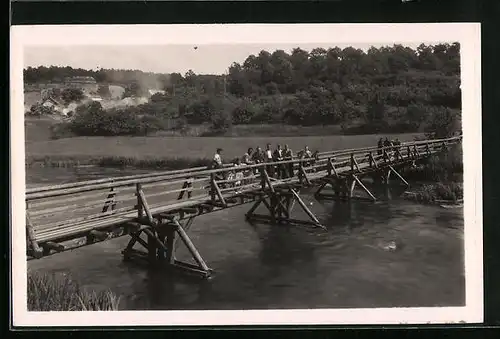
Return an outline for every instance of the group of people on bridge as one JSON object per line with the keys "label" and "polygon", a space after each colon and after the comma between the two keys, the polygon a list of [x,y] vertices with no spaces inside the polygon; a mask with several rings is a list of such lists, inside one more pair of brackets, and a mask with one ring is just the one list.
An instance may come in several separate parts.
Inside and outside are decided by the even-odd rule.
{"label": "group of people on bridge", "polygon": [[[264,151],[259,145],[255,149],[251,146],[247,151],[242,157],[235,158],[231,163],[236,167],[243,167],[249,165],[264,163],[270,163],[266,167],[266,171],[271,178],[280,179],[289,178],[294,176],[294,163],[272,164],[271,163],[296,159],[311,159],[311,162],[304,163],[306,166],[312,164],[319,151],[312,152],[307,145],[297,153],[296,158],[291,148],[286,143],[283,147],[279,143],[273,151],[271,144],[268,143]],[[258,173],[258,169],[238,169],[229,173],[227,178],[222,178],[223,174],[219,174],[218,180],[236,180],[234,186],[240,186],[246,177]],[[222,158],[223,148],[218,148],[213,158],[212,169],[222,168],[224,163]]]}
{"label": "group of people on bridge", "polygon": [[396,147],[401,145],[401,143],[397,137],[395,140],[389,140],[386,136],[385,140],[384,138],[380,138],[377,145],[378,151],[377,153],[380,155],[383,154],[383,149],[387,150],[385,151],[390,151],[394,149]]}

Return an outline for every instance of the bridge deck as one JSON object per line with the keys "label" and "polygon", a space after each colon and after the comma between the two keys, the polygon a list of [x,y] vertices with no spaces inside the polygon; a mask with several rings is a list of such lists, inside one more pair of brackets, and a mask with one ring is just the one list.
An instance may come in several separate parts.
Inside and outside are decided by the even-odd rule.
{"label": "bridge deck", "polygon": [[[442,151],[444,147],[460,142],[461,136],[449,139],[412,142],[380,151],[376,147],[330,152],[319,153],[315,159],[294,159],[277,163],[269,163],[239,167],[229,166],[223,169],[209,170],[202,167],[175,171],[110,179],[103,179],[31,189],[26,193],[28,246],[33,247],[78,238],[96,230],[110,230],[117,226],[122,226],[132,223],[141,223],[144,218],[159,220],[173,214],[177,214],[177,219],[184,219],[230,207],[256,201],[258,197],[267,196],[270,192],[291,186],[299,187],[305,185],[323,186],[329,180],[375,173],[382,169],[399,167],[411,162],[425,158]],[[270,177],[266,171],[269,166],[294,167],[294,175],[288,178],[278,179]],[[230,175],[238,171],[245,171],[245,178],[234,178]]]}

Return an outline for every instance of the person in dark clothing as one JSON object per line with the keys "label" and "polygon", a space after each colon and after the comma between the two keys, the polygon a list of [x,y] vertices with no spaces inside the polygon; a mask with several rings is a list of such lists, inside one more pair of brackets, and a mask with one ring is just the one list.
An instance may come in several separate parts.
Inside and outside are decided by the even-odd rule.
{"label": "person in dark clothing", "polygon": [[391,153],[392,146],[393,146],[391,141],[386,137],[384,141],[384,148],[388,156],[389,160],[390,160],[392,151]]}
{"label": "person in dark clothing", "polygon": [[[283,151],[280,144],[279,145],[278,143],[277,148],[273,153],[273,160],[274,162],[278,162],[283,161]],[[282,164],[278,164],[275,168],[275,176],[278,178],[284,178],[284,169]]]}
{"label": "person in dark clothing", "polygon": [[383,138],[380,138],[377,145],[378,149],[377,154],[380,155],[383,153],[382,149],[384,145],[383,142]]}
{"label": "person in dark clothing", "polygon": [[[283,153],[284,160],[293,160],[293,151],[289,148],[290,147],[286,144],[284,148],[284,155]],[[294,175],[294,164],[292,163],[290,163],[285,165],[286,171],[285,175],[287,176],[285,177],[293,177]]]}
{"label": "person in dark clothing", "polygon": [[[259,164],[264,162],[264,155],[262,150],[258,145],[256,148],[256,151],[253,153],[251,158],[254,164]],[[259,168],[255,168],[254,171],[255,175],[259,173]]]}

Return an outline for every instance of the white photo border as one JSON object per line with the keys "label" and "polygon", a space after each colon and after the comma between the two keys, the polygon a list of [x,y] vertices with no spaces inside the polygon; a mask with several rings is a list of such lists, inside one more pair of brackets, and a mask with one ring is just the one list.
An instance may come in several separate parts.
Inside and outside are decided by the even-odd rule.
{"label": "white photo border", "polygon": [[[198,25],[59,25],[11,26],[11,124],[10,161],[11,203],[12,312],[13,326],[146,326],[295,325],[334,325],[404,324],[483,323],[483,258],[482,205],[481,102],[480,23],[405,23],[401,24],[240,24]],[[466,296],[466,305],[461,307],[396,308],[282,310],[188,311],[156,311],[76,312],[28,312],[26,299],[27,277],[25,222],[25,152],[24,143],[23,56],[25,46],[109,45],[228,44],[293,44],[331,43],[332,47],[337,44],[374,43],[392,45],[396,43],[425,43],[429,44],[459,41],[461,48],[461,73],[464,169],[464,229]]]}

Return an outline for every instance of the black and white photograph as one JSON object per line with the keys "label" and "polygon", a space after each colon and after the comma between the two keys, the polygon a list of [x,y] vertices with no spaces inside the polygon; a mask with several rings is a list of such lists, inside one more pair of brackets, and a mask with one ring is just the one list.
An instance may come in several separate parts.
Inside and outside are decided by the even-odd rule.
{"label": "black and white photograph", "polygon": [[480,25],[472,23],[446,23],[438,24],[106,25],[13,26],[11,48],[11,87],[12,277],[14,326],[213,325],[273,325],[475,323],[483,320]]}

